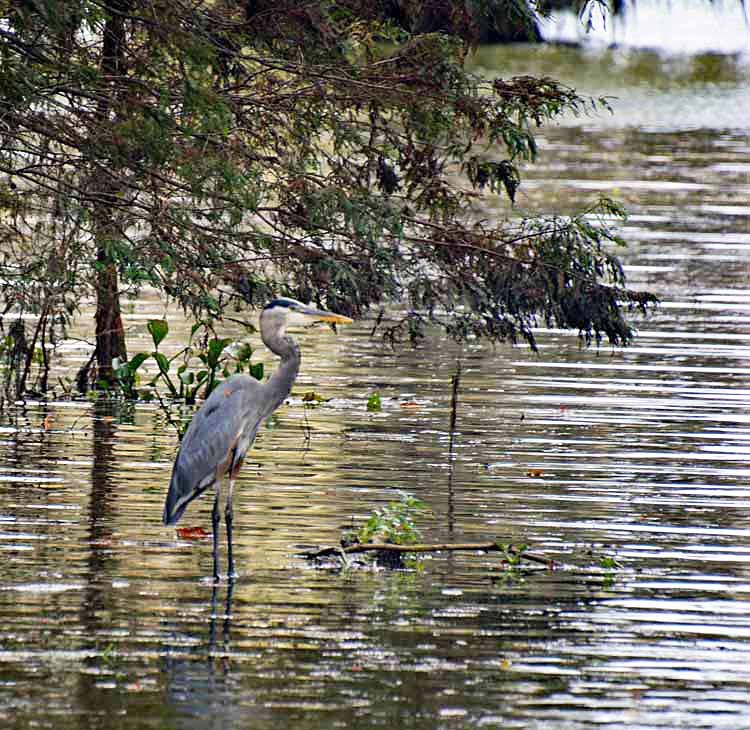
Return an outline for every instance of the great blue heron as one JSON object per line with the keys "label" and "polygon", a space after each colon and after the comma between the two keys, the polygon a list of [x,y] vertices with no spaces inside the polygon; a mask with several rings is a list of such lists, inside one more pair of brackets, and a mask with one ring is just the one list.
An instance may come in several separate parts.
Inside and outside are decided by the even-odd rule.
{"label": "great blue heron", "polygon": [[215,496],[212,514],[214,581],[219,581],[218,556],[218,538],[220,515],[221,480],[227,474],[229,478],[225,515],[228,557],[228,573],[230,580],[236,576],[232,554],[233,486],[246,454],[255,437],[260,424],[280,406],[289,394],[300,367],[300,350],[296,341],[285,333],[286,326],[302,322],[323,321],[338,323],[352,323],[351,318],[314,308],[289,298],[280,298],[269,302],[260,315],[260,333],[264,344],[281,359],[280,366],[267,382],[263,384],[249,375],[239,374],[230,377],[216,387],[194,416],[183,438],[174,465],[163,513],[164,525],[173,525],[179,520],[189,503],[215,484]]}

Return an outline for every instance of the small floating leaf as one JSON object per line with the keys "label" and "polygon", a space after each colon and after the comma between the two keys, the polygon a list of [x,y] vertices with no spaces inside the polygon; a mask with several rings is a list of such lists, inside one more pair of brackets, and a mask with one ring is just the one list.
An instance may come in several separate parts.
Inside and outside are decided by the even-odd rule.
{"label": "small floating leaf", "polygon": [[611,556],[602,556],[599,561],[602,568],[609,570],[620,570],[623,566],[615,557]]}
{"label": "small floating leaf", "polygon": [[208,537],[208,534],[202,527],[199,526],[195,527],[187,527],[177,528],[177,533],[179,538],[189,540],[200,540]]}
{"label": "small floating leaf", "polygon": [[367,401],[367,411],[380,411],[382,407],[381,399],[380,394],[376,391],[370,395]]}

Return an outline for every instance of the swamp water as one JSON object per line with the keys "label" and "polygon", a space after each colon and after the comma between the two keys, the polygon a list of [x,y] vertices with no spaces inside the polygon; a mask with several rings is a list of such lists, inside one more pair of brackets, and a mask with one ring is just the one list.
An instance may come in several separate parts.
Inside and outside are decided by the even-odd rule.
{"label": "swamp water", "polygon": [[[369,335],[370,323],[302,333],[303,365],[294,396],[262,430],[236,485],[235,554],[241,579],[212,592],[210,541],[180,539],[159,520],[178,439],[156,406],[82,402],[27,403],[0,432],[0,722],[7,728],[545,728],[750,728],[750,124],[735,104],[747,96],[747,71],[722,59],[719,80],[671,83],[673,68],[644,85],[627,77],[619,91],[623,117],[584,118],[542,131],[540,162],[527,170],[519,204],[530,209],[582,206],[602,191],[623,199],[632,215],[621,231],[630,245],[624,254],[631,285],[653,289],[664,301],[628,350],[580,349],[572,333],[542,332],[538,357],[526,349],[470,344],[462,349],[437,335],[417,349],[391,349]],[[421,571],[320,570],[293,556],[299,548],[336,543],[342,530],[398,496],[399,489],[422,498],[434,512],[419,523],[426,540],[522,542],[563,567],[504,569],[497,555],[455,554],[426,558]],[[562,65],[555,49],[504,49],[487,61],[508,74]],[[134,301],[127,318],[133,351],[148,349],[145,320],[164,314],[157,301]],[[449,463],[450,380],[460,358],[462,372],[454,468]],[[210,497],[191,505],[180,525],[210,527]],[[72,343],[59,366],[69,373],[86,354]],[[306,409],[300,396],[311,389],[331,400]],[[378,390],[383,410],[367,412],[367,397]],[[571,80],[582,92],[599,93],[600,88]],[[639,108],[649,120],[635,125]]]}

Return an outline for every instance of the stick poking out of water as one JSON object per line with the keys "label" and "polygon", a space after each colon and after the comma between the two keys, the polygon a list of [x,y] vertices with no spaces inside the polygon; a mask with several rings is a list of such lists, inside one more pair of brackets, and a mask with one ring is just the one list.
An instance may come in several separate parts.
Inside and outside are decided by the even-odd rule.
{"label": "stick poking out of water", "polygon": [[452,378],[452,390],[451,411],[449,431],[450,435],[449,452],[452,461],[454,457],[454,440],[457,416],[458,398],[458,394],[461,372],[461,363],[459,359],[456,364],[456,371]]}
{"label": "stick poking out of water", "polygon": [[449,426],[449,449],[448,458],[449,462],[448,479],[448,507],[447,511],[448,523],[448,532],[452,537],[454,526],[454,486],[453,486],[455,463],[455,441],[458,401],[458,395],[461,371],[461,362],[457,359],[456,366],[456,371],[451,380],[452,384],[451,412]]}

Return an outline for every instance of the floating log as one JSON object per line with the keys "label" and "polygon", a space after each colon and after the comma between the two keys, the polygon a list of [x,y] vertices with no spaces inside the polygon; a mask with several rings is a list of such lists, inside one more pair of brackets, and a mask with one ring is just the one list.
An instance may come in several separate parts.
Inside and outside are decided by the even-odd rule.
{"label": "floating log", "polygon": [[539,564],[551,569],[559,567],[558,563],[552,559],[530,553],[524,550],[515,549],[512,545],[505,545],[495,542],[457,543],[419,543],[402,545],[390,543],[366,543],[356,543],[345,547],[341,546],[331,546],[298,554],[309,560],[332,556],[338,556],[373,552],[405,554],[466,551],[499,552],[505,554],[514,560],[525,560]]}

